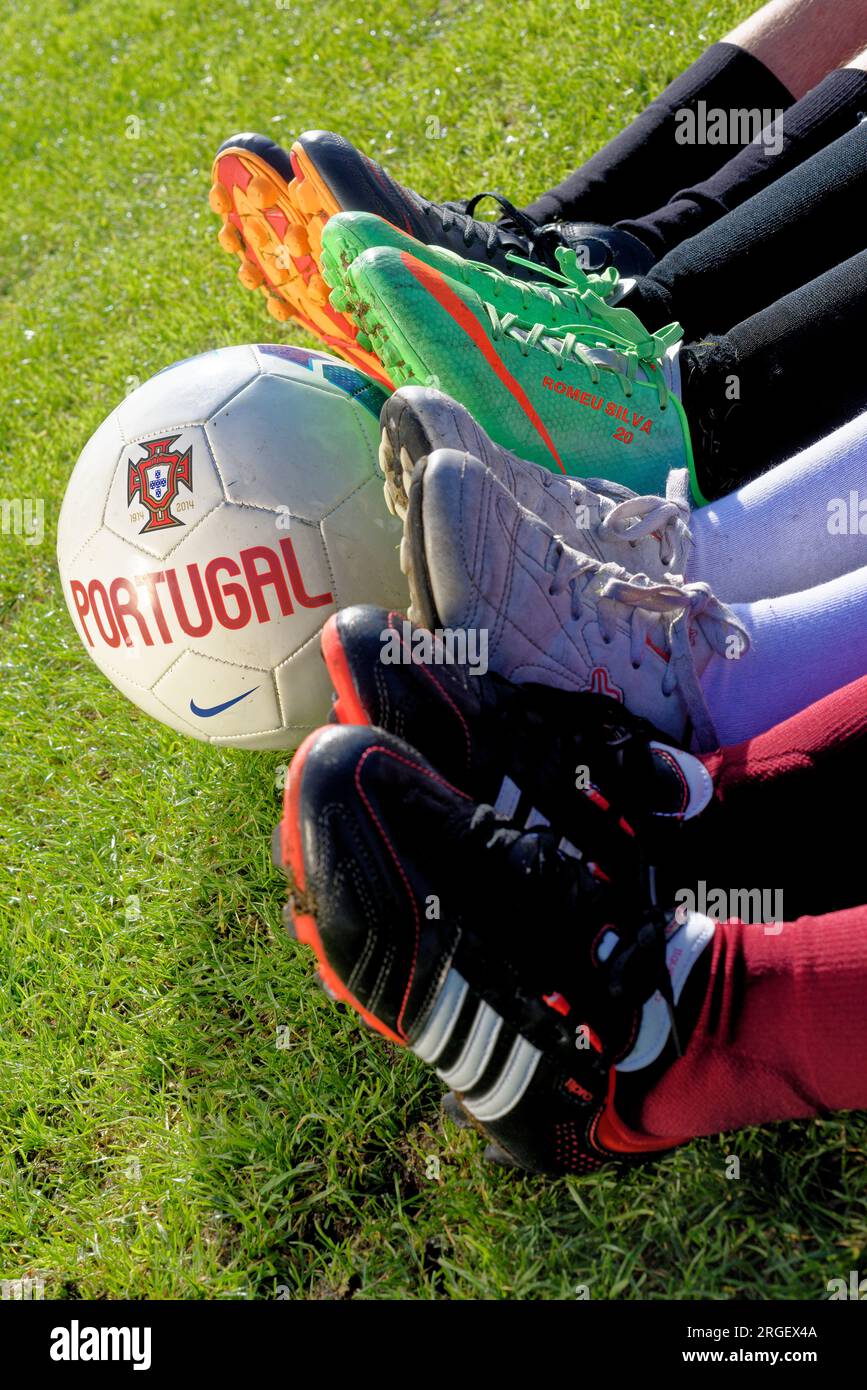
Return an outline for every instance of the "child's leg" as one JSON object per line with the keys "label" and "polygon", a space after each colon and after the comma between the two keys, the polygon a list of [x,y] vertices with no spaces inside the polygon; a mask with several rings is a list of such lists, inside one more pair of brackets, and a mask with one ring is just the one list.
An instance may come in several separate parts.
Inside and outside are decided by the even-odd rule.
{"label": "child's leg", "polygon": [[693,512],[690,522],[693,544],[686,567],[687,580],[706,582],[725,603],[749,602],[807,589],[867,565],[867,413],[862,413],[824,438],[735,491]]}
{"label": "child's leg", "polygon": [[678,244],[644,275],[637,278],[622,301],[654,332],[675,319],[683,325],[687,341],[724,332],[863,250],[865,241],[861,211],[867,167],[867,124],[859,123],[808,159],[781,175],[703,230]]}
{"label": "child's leg", "polygon": [[862,251],[742,322],[720,337],[681,348],[682,401],[689,421],[697,477],[704,496],[713,500],[812,444],[867,408],[867,380],[862,363],[864,314],[867,309],[867,253]]}
{"label": "child's leg", "polygon": [[[654,1081],[642,1072],[626,1080],[619,1092],[620,1109],[636,1130],[645,1135],[685,1139],[758,1124],[816,1116],[828,1111],[867,1107],[867,907],[861,906],[835,913],[783,923],[778,934],[732,921],[716,927],[698,1016],[682,1058],[668,1061]],[[700,974],[696,966],[689,983],[699,988]]]}
{"label": "child's leg", "polygon": [[867,105],[867,49],[845,66],[828,74],[820,83],[734,154],[728,162],[701,183],[680,191],[655,211],[640,218],[621,221],[616,226],[641,240],[660,260],[674,248],[699,233],[855,128]]}
{"label": "child's leg", "polygon": [[700,100],[710,109],[747,106],[776,111],[789,108],[796,96],[763,60],[754,56],[749,47],[725,40],[709,47],[616,137],[561,183],[527,207],[529,215],[542,222],[573,219],[611,224],[653,210],[683,187],[708,177],[732,154],[731,148],[707,143],[678,144],[678,111],[694,110]]}
{"label": "child's leg", "polygon": [[702,815],[682,825],[675,865],[667,871],[662,896],[673,896],[681,888],[730,888],[735,869],[742,886],[781,892],[783,913],[790,918],[832,911],[860,904],[865,896],[862,822],[851,810],[854,789],[867,785],[867,677],[862,677],[752,739],[701,756],[713,780],[714,796]]}
{"label": "child's leg", "polygon": [[708,110],[753,108],[783,112],[867,43],[867,12],[858,0],[836,0],[831,7],[822,0],[772,0],[705,52],[666,88],[634,121],[583,166],[526,210],[541,222],[566,219],[610,223],[650,212],[672,197],[676,191],[707,178],[732,156],[732,146],[707,142],[679,143],[676,139],[683,111],[695,111],[701,100]]}
{"label": "child's leg", "polygon": [[700,681],[722,745],[755,737],[828,695],[867,674],[867,567],[802,592],[753,603],[732,605],[751,637],[751,648],[739,657],[712,657]]}

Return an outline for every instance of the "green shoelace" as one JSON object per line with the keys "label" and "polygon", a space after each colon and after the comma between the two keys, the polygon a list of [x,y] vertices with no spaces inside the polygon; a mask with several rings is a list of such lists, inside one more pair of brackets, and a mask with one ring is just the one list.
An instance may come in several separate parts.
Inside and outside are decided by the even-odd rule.
{"label": "green shoelace", "polygon": [[[559,362],[559,371],[566,361],[575,361],[588,370],[593,384],[599,384],[602,370],[611,373],[617,377],[627,398],[631,397],[639,368],[649,365],[655,368],[649,384],[656,386],[660,409],[666,409],[669,394],[661,364],[661,360],[669,346],[681,338],[679,325],[670,325],[656,334],[643,336],[650,351],[641,351],[628,339],[608,330],[601,330],[598,324],[566,324],[555,330],[541,323],[530,324],[514,313],[500,314],[493,305],[485,300],[484,307],[490,322],[492,340],[496,342],[507,337],[516,343],[523,357],[528,357],[532,349],[540,349]],[[601,346],[612,349],[623,362],[623,366],[595,362],[580,339],[592,339],[591,346]]]}
{"label": "green shoelace", "polygon": [[[577,308],[579,319],[600,322],[638,348],[643,356],[653,356],[650,345],[658,335],[666,335],[666,345],[682,337],[682,330],[677,323],[669,324],[655,335],[648,332],[637,316],[628,308],[610,305],[607,301],[618,287],[620,280],[617,270],[611,267],[601,275],[588,275],[579,265],[575,249],[560,247],[555,254],[560,268],[558,272],[510,253],[507,258],[514,263],[528,268],[552,281],[553,286],[540,281],[527,287],[566,310]],[[522,298],[523,308],[530,309],[532,300],[529,294]]]}

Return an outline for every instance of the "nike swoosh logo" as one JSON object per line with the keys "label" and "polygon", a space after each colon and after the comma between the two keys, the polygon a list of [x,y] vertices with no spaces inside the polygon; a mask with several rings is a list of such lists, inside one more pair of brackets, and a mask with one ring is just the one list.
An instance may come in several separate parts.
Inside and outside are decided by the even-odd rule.
{"label": "nike swoosh logo", "polygon": [[441,273],[414,258],[408,252],[400,251],[400,257],[407,270],[415,277],[473,342],[491,369],[514,398],[549,451],[563,475],[567,471],[550,435],[537,411],[518,381],[513,377],[495,350],[486,333],[462,299],[450,289]]}
{"label": "nike swoosh logo", "polygon": [[239,695],[222,703],[209,708],[199,707],[192,698],[190,701],[190,709],[193,714],[203,718],[209,718],[219,714],[230,708],[246,698],[255,691],[259,687],[254,687]]}

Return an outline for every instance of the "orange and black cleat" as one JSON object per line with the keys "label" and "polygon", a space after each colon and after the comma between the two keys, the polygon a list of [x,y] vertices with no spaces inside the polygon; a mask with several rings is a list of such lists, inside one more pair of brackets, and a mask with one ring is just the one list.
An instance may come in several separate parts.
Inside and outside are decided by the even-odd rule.
{"label": "orange and black cleat", "polygon": [[209,201],[212,209],[223,221],[218,236],[220,247],[240,260],[238,276],[245,288],[263,293],[271,316],[282,323],[293,318],[335,352],[391,390],[392,385],[376,355],[358,342],[358,329],[350,318],[330,307],[329,289],[318,270],[322,229],[330,216],[342,209],[304,149],[303,136],[288,152],[262,135],[240,134],[223,143],[215,157]]}

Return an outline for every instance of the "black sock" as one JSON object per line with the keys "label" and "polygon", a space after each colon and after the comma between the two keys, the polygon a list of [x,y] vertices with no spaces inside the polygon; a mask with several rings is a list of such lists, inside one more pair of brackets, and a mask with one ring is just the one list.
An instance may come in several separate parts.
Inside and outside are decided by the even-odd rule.
{"label": "black sock", "polygon": [[867,72],[847,68],[835,70],[793,106],[771,127],[764,142],[747,144],[706,181],[679,192],[657,211],[639,219],[622,221],[617,225],[637,237],[659,257],[739,205],[854,127],[867,108]]}
{"label": "black sock", "polygon": [[864,324],[867,319],[867,251],[861,252],[744,321],[716,340],[689,344],[680,353],[682,400],[690,427],[698,483],[709,501],[732,490],[818,440],[867,408],[867,379],[863,359]]}
{"label": "black sock", "polygon": [[692,238],[681,243],[638,280],[623,301],[651,332],[676,319],[684,326],[686,341],[723,332],[862,250],[867,243],[863,220],[864,190],[867,179],[867,122],[860,124]]}
{"label": "black sock", "polygon": [[568,219],[612,224],[618,220],[652,211],[679,189],[710,176],[726,160],[726,147],[704,143],[680,144],[675,138],[680,127],[677,112],[696,109],[698,101],[705,101],[708,108],[755,107],[773,112],[791,106],[792,95],[756,57],[732,44],[723,42],[712,45],[626,128],[576,172],[525,210],[538,222]]}

